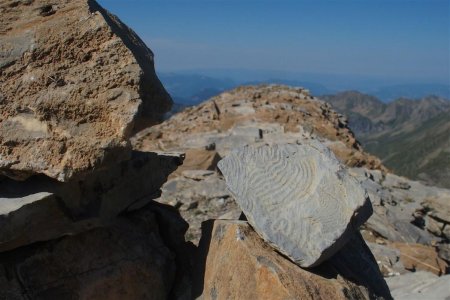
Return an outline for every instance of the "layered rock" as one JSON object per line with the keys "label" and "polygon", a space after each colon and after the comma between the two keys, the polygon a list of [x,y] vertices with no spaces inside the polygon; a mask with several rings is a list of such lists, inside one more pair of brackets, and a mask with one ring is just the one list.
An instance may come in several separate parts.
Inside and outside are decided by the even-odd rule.
{"label": "layered rock", "polygon": [[184,257],[189,247],[183,239],[188,226],[173,209],[155,204],[152,200],[160,196],[160,187],[181,163],[184,155],[132,151],[128,138],[141,126],[157,123],[172,102],[157,78],[153,68],[153,54],[131,30],[93,1],[84,0],[53,2],[38,0],[34,1],[1,1],[0,91],[0,299],[161,299],[190,297],[189,259]]}
{"label": "layered rock", "polygon": [[[365,230],[371,234],[364,237],[373,242],[387,243],[389,247],[394,247],[389,242],[394,242],[399,245],[404,244],[404,249],[414,248],[414,244],[426,245],[429,253],[437,253],[440,257],[448,262],[449,258],[446,251],[448,247],[448,238],[445,234],[446,222],[445,213],[449,208],[450,190],[428,186],[416,181],[390,174],[385,175],[375,170],[361,169],[351,169],[351,173],[358,178],[368,193],[375,212],[364,226]],[[421,262],[421,251],[410,251],[408,255]],[[446,269],[437,266],[437,270]]]}
{"label": "layered rock", "polygon": [[152,153],[134,152],[131,160],[120,163],[108,169],[89,174],[83,180],[67,183],[61,183],[43,176],[30,178],[23,182],[19,182],[7,179],[0,182],[0,223],[2,228],[0,232],[0,252],[35,242],[57,238],[64,235],[73,234],[108,224],[114,220],[116,216],[134,205],[143,206],[153,199],[159,196],[161,186],[166,180],[169,174],[176,169],[181,162],[180,157]]}
{"label": "layered rock", "polygon": [[0,298],[5,299],[159,299],[167,299],[171,295],[174,284],[177,267],[175,251],[168,246],[158,220],[158,211],[150,207],[118,217],[110,226],[95,229],[60,239],[42,243],[0,254],[0,262],[2,269],[0,273]]}
{"label": "layered rock", "polygon": [[259,234],[281,252],[303,267],[309,267],[317,265],[337,252],[350,238],[357,228],[369,218],[372,212],[371,204],[360,184],[348,173],[326,147],[317,141],[312,140],[297,144],[290,144],[258,147],[248,146],[236,150],[219,162],[218,166],[225,178],[227,185],[249,221]]}
{"label": "layered rock", "polygon": [[0,23],[1,44],[0,55],[0,172],[9,177],[22,180],[34,174],[43,174],[64,182],[94,169],[105,168],[130,157],[131,150],[128,140],[134,130],[145,124],[155,124],[171,106],[171,100],[156,76],[153,66],[153,54],[134,32],[113,15],[106,11],[93,1],[84,0],[51,2],[44,0],[34,1],[2,1],[0,8],[2,16]]}
{"label": "layered rock", "polygon": [[[194,297],[201,296],[201,299],[364,299],[379,298],[390,299],[390,293],[369,251],[356,242],[353,249],[347,249],[332,262],[326,262],[318,269],[305,270],[297,266],[275,251],[257,235],[247,222],[241,221],[227,221],[218,220],[204,223],[203,233],[197,265],[196,280],[194,287]],[[344,259],[346,265],[345,270],[336,262]],[[345,260],[349,256],[348,250],[352,251],[352,258]],[[362,281],[369,279],[362,286],[358,279]],[[366,262],[361,259],[365,255]]]}
{"label": "layered rock", "polygon": [[[201,223],[209,219],[228,218],[238,219],[241,213],[241,210],[227,188],[225,182],[222,177],[215,172],[208,171],[202,176],[196,175],[195,179],[185,171],[182,176],[176,177],[167,181],[162,188],[162,192],[161,197],[156,199],[157,201],[168,204],[178,209],[181,215],[189,224],[189,228],[187,232],[186,239],[196,244],[199,242],[201,235]],[[228,217],[223,215],[228,213]]]}

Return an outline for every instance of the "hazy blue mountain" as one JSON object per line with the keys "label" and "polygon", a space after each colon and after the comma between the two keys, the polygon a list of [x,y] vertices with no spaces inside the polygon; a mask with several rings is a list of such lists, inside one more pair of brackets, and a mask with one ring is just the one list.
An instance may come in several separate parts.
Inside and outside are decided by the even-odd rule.
{"label": "hazy blue mountain", "polygon": [[204,101],[227,90],[234,88],[240,85],[261,84],[283,84],[293,86],[300,86],[309,89],[313,95],[320,95],[334,92],[322,84],[299,80],[277,78],[271,79],[257,79],[253,80],[235,79],[231,79],[223,77],[212,77],[199,74],[181,73],[158,73],[159,78],[176,103],[188,105],[194,105]]}
{"label": "hazy blue mountain", "polygon": [[300,86],[309,89],[313,95],[318,96],[337,93],[338,91],[357,90],[375,96],[383,102],[389,102],[399,98],[419,99],[432,94],[444,98],[450,99],[450,85],[421,83],[417,84],[386,78],[379,78],[367,76],[321,74],[313,74],[297,72],[287,72],[256,70],[198,70],[199,73],[184,71],[180,71],[168,73],[162,72],[158,74],[160,79],[176,103],[194,105],[204,101],[222,92],[236,87],[240,85],[259,84],[283,84],[293,86]]}
{"label": "hazy blue mountain", "polygon": [[426,97],[428,95],[434,95],[445,98],[450,99],[450,85],[438,84],[401,84],[399,85],[394,85],[382,87],[374,91],[369,93],[379,98],[385,102],[388,102],[402,97],[405,98],[412,98],[414,99]]}

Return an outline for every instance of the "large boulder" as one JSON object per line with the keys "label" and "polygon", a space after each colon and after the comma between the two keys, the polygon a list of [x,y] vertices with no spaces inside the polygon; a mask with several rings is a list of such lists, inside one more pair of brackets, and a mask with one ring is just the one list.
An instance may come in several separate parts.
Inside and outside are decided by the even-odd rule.
{"label": "large boulder", "polygon": [[160,195],[160,188],[167,178],[181,163],[180,157],[176,155],[166,155],[154,153],[133,152],[130,160],[119,163],[108,169],[89,174],[84,178],[76,182],[62,183],[44,176],[35,176],[21,182],[8,179],[0,181],[0,252],[12,249],[39,241],[43,241],[58,238],[65,235],[77,233],[113,222],[118,215],[134,206],[141,207]]}
{"label": "large boulder", "polygon": [[102,168],[128,158],[131,150],[128,139],[134,131],[143,126],[157,123],[170,108],[172,101],[154,73],[152,53],[137,35],[116,17],[102,8],[94,0],[58,1],[37,0],[33,1],[1,1],[0,6],[0,41],[0,173],[15,179],[23,180],[34,174],[43,174],[61,181],[67,181],[94,169]]}
{"label": "large boulder", "polygon": [[[162,223],[165,230],[176,226],[169,226],[160,220],[166,217],[150,205],[144,209],[118,217],[113,224],[104,228],[98,228],[75,235],[16,249],[0,255],[0,299],[168,299],[177,280],[178,265],[176,253],[167,242],[168,237],[161,231]],[[183,232],[179,234],[170,233],[173,239],[181,236],[181,244]]]}
{"label": "large boulder", "polygon": [[306,140],[301,144],[247,146],[237,150],[219,162],[218,166],[226,179],[227,185],[250,223],[261,236],[281,252],[303,267],[311,267],[319,264],[342,248],[357,228],[369,218],[372,212],[372,207],[366,193],[357,180],[348,174],[344,168],[326,146],[315,140]]}
{"label": "large boulder", "polygon": [[[356,242],[353,248],[345,249],[356,253],[339,253],[336,262],[326,262],[319,267],[307,270],[301,268],[275,251],[261,239],[248,223],[244,221],[236,221],[216,220],[203,223],[203,232],[195,276],[194,292],[193,296],[202,299],[371,299],[378,298],[391,299],[390,294],[373,258],[367,248],[360,248],[360,243]],[[340,260],[345,262],[345,270],[341,271]],[[355,274],[357,280],[347,277]],[[349,272],[351,268],[353,273]]]}

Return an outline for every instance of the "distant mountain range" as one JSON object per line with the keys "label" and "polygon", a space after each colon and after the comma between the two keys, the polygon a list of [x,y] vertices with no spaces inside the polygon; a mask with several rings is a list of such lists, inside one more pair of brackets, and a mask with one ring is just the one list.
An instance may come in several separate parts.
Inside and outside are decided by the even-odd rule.
{"label": "distant mountain range", "polygon": [[436,96],[429,96],[416,100],[401,98],[386,104],[373,96],[354,91],[349,91],[320,97],[331,104],[337,111],[348,116],[350,127],[354,132],[367,151],[380,157],[385,165],[396,173],[414,179],[418,179],[434,185],[450,188],[450,101]]}
{"label": "distant mountain range", "polygon": [[224,78],[223,79],[210,77],[196,74],[158,73],[159,78],[167,90],[171,95],[175,103],[187,105],[195,105],[226,90],[230,89],[236,86],[236,84],[233,80]]}
{"label": "distant mountain range", "polygon": [[[309,89],[313,95],[318,96],[329,94],[333,94],[350,88],[375,96],[384,102],[389,102],[402,97],[414,99],[424,97],[428,95],[436,95],[445,98],[450,98],[450,85],[441,84],[413,83],[406,83],[396,84],[387,80],[363,79],[356,78],[349,76],[337,76],[314,74],[315,75],[307,74],[285,74],[274,72],[267,72],[262,74],[252,73],[241,75],[236,71],[231,71],[228,73],[220,73],[216,76],[200,73],[173,72],[169,73],[162,72],[158,74],[160,79],[176,103],[187,105],[194,105],[203,102],[211,97],[241,85],[259,84],[264,83],[279,84],[283,84],[291,86],[300,86]],[[268,77],[263,77],[265,73]]]}
{"label": "distant mountain range", "polygon": [[[445,95],[450,95],[449,87],[445,85],[433,84],[406,84],[386,86],[372,89],[371,95],[355,91],[336,92],[321,84],[305,81],[275,78],[266,80],[243,81],[226,78],[218,78],[196,74],[163,73],[158,75],[174,100],[175,104],[171,112],[167,114],[166,119],[189,106],[198,104],[225,91],[241,85],[267,83],[306,87],[315,95],[332,104],[337,111],[349,117],[350,127],[354,132],[367,151],[380,157],[385,165],[390,168],[396,173],[414,179],[419,179],[434,185],[450,188],[450,101],[445,99]],[[425,96],[433,93],[438,96]]]}

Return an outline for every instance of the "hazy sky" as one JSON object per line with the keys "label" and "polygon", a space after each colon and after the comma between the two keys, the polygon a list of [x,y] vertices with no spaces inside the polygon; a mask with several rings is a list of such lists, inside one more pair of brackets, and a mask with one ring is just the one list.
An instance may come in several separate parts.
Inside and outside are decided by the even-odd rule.
{"label": "hazy sky", "polygon": [[101,0],[102,6],[116,14],[139,34],[155,54],[156,70],[163,71],[210,68],[238,68],[338,74],[358,74],[404,78],[433,82],[450,83],[450,0],[422,0],[418,1],[402,0],[341,0],[329,1],[311,0],[307,1],[295,0],[262,1],[252,0],[155,1],[143,0]]}

